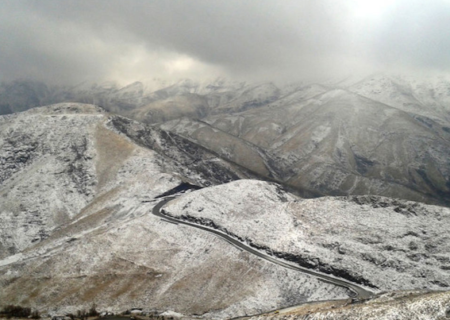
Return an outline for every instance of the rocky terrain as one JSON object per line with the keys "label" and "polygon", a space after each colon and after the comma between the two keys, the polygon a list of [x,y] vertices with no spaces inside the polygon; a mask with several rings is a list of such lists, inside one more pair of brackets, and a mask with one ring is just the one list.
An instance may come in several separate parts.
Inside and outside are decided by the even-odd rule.
{"label": "rocky terrain", "polygon": [[270,263],[238,249],[206,232],[165,222],[151,213],[154,206],[161,201],[161,196],[184,190],[178,186],[188,183],[201,187],[253,176],[245,170],[172,133],[149,127],[125,118],[113,116],[94,106],[68,103],[33,109],[26,112],[0,117],[1,172],[0,197],[1,242],[0,271],[0,306],[11,304],[30,306],[54,315],[89,308],[94,301],[100,310],[123,311],[132,307],[140,307],[150,311],[172,311],[187,315],[201,315],[207,318],[230,317],[257,313],[306,301],[349,297],[348,291],[306,275]]}

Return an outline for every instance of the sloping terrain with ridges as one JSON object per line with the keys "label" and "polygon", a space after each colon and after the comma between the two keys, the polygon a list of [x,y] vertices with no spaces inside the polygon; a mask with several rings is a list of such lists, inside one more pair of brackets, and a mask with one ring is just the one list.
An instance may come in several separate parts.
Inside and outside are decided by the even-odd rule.
{"label": "sloping terrain with ridges", "polygon": [[0,307],[11,304],[29,306],[51,314],[61,314],[89,308],[94,302],[98,309],[119,312],[134,307],[141,307],[149,311],[173,311],[187,315],[202,315],[207,318],[243,316],[311,300],[342,298],[348,296],[347,290],[257,258],[208,233],[166,222],[152,214],[152,210],[161,200],[162,195],[184,190],[183,185],[207,186],[249,176],[245,170],[214,155],[204,148],[174,134],[121,117],[111,115],[94,106],[68,103],[39,108],[22,113],[0,117],[0,163],[1,167],[0,202]]}

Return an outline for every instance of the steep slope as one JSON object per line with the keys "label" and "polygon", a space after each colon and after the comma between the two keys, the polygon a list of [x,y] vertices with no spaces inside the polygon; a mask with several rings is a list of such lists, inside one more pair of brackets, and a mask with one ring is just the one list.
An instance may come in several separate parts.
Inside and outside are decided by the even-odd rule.
{"label": "steep slope", "polygon": [[187,118],[183,118],[178,120],[169,121],[159,126],[161,128],[187,138],[196,143],[200,143],[204,147],[218,154],[221,158],[229,160],[253,171],[264,177],[275,178],[274,174],[271,169],[267,164],[265,160],[267,156],[261,148],[246,141],[224,132],[204,122]]}
{"label": "steep slope", "polygon": [[[448,203],[450,196],[450,173],[448,169],[450,165],[450,136],[448,130],[431,119],[409,113],[344,90],[332,90],[312,98],[279,105],[275,103],[258,109],[225,116],[221,115],[208,117],[204,120],[213,127],[260,147],[267,156],[265,160],[277,174],[278,178],[286,184],[296,187],[333,195],[358,194],[374,194],[435,203]],[[197,144],[208,145],[202,139],[191,132],[171,128],[176,132],[192,138]]]}
{"label": "steep slope", "polygon": [[[23,114],[17,114],[0,118],[1,133],[0,177],[2,200],[2,209],[9,213],[10,224],[4,222],[3,227],[0,257],[4,257],[22,250],[28,246],[46,238],[50,229],[71,219],[98,196],[113,189],[108,183],[112,178],[116,182],[118,171],[136,153],[145,158],[132,141],[151,148],[157,157],[152,156],[162,172],[181,175],[196,185],[209,185],[249,176],[246,171],[222,160],[201,147],[177,136],[158,129],[151,129],[125,118],[110,116],[101,109],[90,105],[62,104],[36,109]],[[124,133],[129,137],[121,138]]]}
{"label": "steep slope", "polygon": [[429,118],[441,124],[448,126],[450,123],[450,109],[449,105],[450,99],[450,81],[442,77],[418,80],[410,77],[394,76],[376,74],[363,79],[354,84],[348,86],[347,89],[351,91],[372,99],[397,108],[406,112],[410,112],[416,114]]}
{"label": "steep slope", "polygon": [[73,88],[56,88],[17,82],[7,87],[5,98],[0,93],[0,106],[4,98],[3,113],[11,111],[15,100],[17,105],[61,99],[94,102],[114,112],[153,124],[177,134],[227,160],[262,175],[311,194],[345,195],[350,194],[374,194],[438,204],[450,205],[449,145],[450,141],[450,83],[445,77],[426,79],[375,75],[360,80],[328,81],[327,85],[315,84],[291,84],[279,88],[272,83],[248,84],[218,79],[204,83],[187,79],[170,82],[157,80],[136,82],[122,88],[113,83],[94,85],[83,84]]}
{"label": "steep slope", "polygon": [[55,314],[85,309],[95,302],[99,309],[108,309],[116,312],[139,306],[152,311],[174,311],[189,315],[203,315],[207,317],[233,317],[313,300],[347,297],[346,290],[267,262],[240,250],[205,232],[165,222],[152,214],[153,207],[160,202],[162,195],[176,193],[189,183],[201,186],[211,185],[250,176],[246,171],[219,158],[205,149],[174,134],[120,117],[110,115],[91,105],[61,104],[0,117],[0,162],[1,166],[0,203],[1,246],[0,267],[0,306],[11,304],[25,305]]}
{"label": "steep slope", "polygon": [[256,108],[267,104],[277,99],[279,94],[279,89],[272,84],[262,84],[249,86],[245,86],[241,89],[236,90],[236,88],[211,84],[203,88],[198,84],[190,82],[183,82],[181,83],[158,91],[151,94],[153,101],[136,109],[127,115],[133,118],[146,123],[162,123],[166,121],[177,119],[185,117],[200,119],[212,113],[219,114],[242,111],[247,109]]}
{"label": "steep slope", "polygon": [[130,113],[130,117],[146,123],[162,123],[166,121],[184,117],[197,118],[202,118],[210,112],[210,108],[207,100],[205,97],[195,94],[183,94],[152,102],[142,107],[136,109]]}
{"label": "steep slope", "polygon": [[169,202],[163,209],[163,213],[168,215],[200,224],[212,226],[268,254],[320,272],[344,279],[375,291],[400,290],[423,288],[438,290],[449,289],[450,262],[448,230],[450,226],[450,209],[387,198],[372,196],[358,196],[342,198],[295,199],[281,190],[279,186],[260,181],[248,180],[238,180],[230,183],[193,192]]}
{"label": "steep slope", "polygon": [[247,86],[240,90],[235,94],[235,98],[223,104],[220,104],[216,107],[215,107],[213,112],[217,114],[222,113],[238,112],[246,110],[260,107],[277,100],[280,94],[280,90],[272,83],[264,83],[260,84]]}

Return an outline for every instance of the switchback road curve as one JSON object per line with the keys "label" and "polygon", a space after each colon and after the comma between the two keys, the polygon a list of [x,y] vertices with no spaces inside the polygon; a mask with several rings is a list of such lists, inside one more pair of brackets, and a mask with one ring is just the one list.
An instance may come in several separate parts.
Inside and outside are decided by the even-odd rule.
{"label": "switchback road curve", "polygon": [[338,286],[343,287],[355,293],[360,300],[368,299],[374,295],[374,293],[366,289],[351,282],[326,275],[327,274],[320,273],[307,268],[291,264],[263,253],[245,244],[218,230],[178,219],[162,214],[161,211],[162,207],[172,200],[176,198],[175,196],[170,196],[161,201],[152,209],[152,213],[157,216],[168,222],[186,225],[212,233],[218,236],[232,245],[240,249],[248,252],[268,261],[286,268],[294,270],[311,275],[325,282]]}

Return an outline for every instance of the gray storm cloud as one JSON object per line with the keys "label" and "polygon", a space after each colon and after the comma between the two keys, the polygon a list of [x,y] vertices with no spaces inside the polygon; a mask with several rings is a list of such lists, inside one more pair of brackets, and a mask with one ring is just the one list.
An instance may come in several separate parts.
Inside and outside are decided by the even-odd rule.
{"label": "gray storm cloud", "polygon": [[0,80],[28,78],[56,83],[73,83],[89,78],[112,79],[124,82],[144,78],[171,78],[176,77],[211,78],[219,75],[256,80],[261,79],[290,80],[312,77],[396,69],[420,72],[435,71],[448,72],[450,65],[450,0],[409,1],[329,0],[278,1],[258,0],[234,0],[218,1],[200,0],[146,1],[130,0],[64,1],[42,0],[36,1],[0,0]]}

